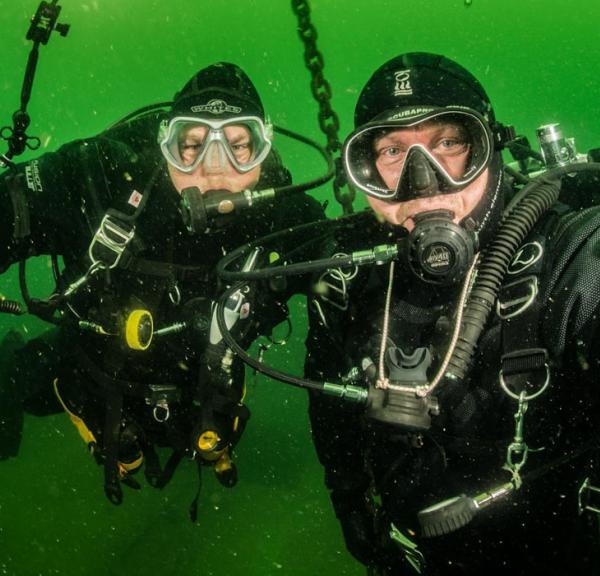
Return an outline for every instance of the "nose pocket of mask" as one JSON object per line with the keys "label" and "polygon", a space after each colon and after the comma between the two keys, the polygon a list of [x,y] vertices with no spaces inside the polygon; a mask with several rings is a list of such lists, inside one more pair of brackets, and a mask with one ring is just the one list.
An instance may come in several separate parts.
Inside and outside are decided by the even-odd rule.
{"label": "nose pocket of mask", "polygon": [[204,156],[202,160],[204,168],[207,170],[221,170],[225,169],[228,160],[222,143],[218,141],[214,141],[209,143]]}

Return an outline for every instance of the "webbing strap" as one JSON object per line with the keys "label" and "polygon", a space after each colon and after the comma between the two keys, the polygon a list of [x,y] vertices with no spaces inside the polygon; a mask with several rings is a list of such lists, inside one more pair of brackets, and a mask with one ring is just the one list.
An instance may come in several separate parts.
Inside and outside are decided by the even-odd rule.
{"label": "webbing strap", "polygon": [[13,174],[7,178],[8,182],[8,187],[13,209],[14,220],[13,221],[13,236],[16,241],[20,241],[27,237],[31,234],[29,206],[28,208],[27,198],[24,191],[24,174]]}
{"label": "webbing strap", "polygon": [[501,287],[497,302],[497,314],[502,320],[502,342],[501,375],[515,393],[519,394],[528,384],[532,384],[532,379],[537,380],[546,376],[546,370],[549,360],[549,354],[543,343],[540,331],[540,319],[542,308],[538,292],[538,279],[543,272],[545,240],[542,235],[532,239],[518,251],[509,267],[507,277],[508,281]]}

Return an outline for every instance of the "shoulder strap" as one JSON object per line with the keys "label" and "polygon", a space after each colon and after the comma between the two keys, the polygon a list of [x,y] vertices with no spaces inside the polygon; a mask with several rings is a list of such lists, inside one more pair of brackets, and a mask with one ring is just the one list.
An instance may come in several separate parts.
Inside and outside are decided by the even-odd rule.
{"label": "shoulder strap", "polygon": [[501,360],[501,376],[506,381],[511,380],[510,388],[518,393],[536,376],[545,378],[549,376],[550,356],[540,332],[541,318],[544,309],[545,299],[541,294],[541,282],[551,258],[547,256],[548,244],[548,235],[567,208],[561,205],[556,205],[548,217],[538,223],[523,245],[518,249],[508,267],[504,282],[500,289],[496,303],[496,313],[501,321],[502,353]]}
{"label": "shoulder strap", "polygon": [[600,240],[600,210],[596,207],[574,212],[566,205],[556,205],[549,218],[544,219],[541,224],[520,248],[509,266],[505,282],[501,289],[497,302],[497,313],[502,321],[502,374],[524,374],[543,369],[548,363],[556,364],[566,345],[569,334],[585,325],[600,304],[600,290],[594,290],[597,277],[593,269],[595,262],[600,272],[600,259],[594,258],[588,253]]}
{"label": "shoulder strap", "polygon": [[112,199],[111,205],[106,211],[100,222],[99,226],[93,236],[88,249],[88,254],[92,267],[101,267],[105,269],[113,269],[119,265],[127,251],[129,256],[141,249],[141,243],[134,244],[136,222],[145,207],[162,168],[162,164],[158,164],[152,173],[141,192],[132,185],[130,190],[124,190],[117,197]]}

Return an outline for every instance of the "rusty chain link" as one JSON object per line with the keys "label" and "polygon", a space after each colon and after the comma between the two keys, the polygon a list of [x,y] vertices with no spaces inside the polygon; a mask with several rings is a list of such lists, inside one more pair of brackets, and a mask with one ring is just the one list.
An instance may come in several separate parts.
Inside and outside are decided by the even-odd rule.
{"label": "rusty chain link", "polygon": [[[311,75],[311,91],[319,106],[319,125],[322,131],[326,135],[327,143],[326,149],[333,157],[342,147],[338,134],[340,125],[338,116],[331,106],[332,88],[324,76],[324,59],[316,44],[317,32],[310,18],[310,8],[308,0],[292,0],[292,9],[298,20],[298,33],[304,45],[304,62]],[[342,165],[341,157],[335,156],[336,175],[333,183],[335,198],[342,207],[345,215],[353,212],[354,190],[350,189],[343,192],[342,188],[346,185],[346,180]]]}

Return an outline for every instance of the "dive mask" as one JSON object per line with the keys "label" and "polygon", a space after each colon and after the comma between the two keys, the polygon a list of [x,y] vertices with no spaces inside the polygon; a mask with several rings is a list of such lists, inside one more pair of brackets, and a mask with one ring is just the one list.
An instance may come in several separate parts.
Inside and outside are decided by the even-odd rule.
{"label": "dive mask", "polygon": [[[400,202],[422,197],[458,192],[478,177],[490,163],[493,151],[493,138],[490,128],[482,116],[474,110],[455,107],[440,108],[409,108],[401,109],[381,120],[368,123],[355,130],[344,143],[343,159],[346,172],[351,183],[368,195],[388,201]],[[382,173],[386,174],[396,184],[392,189],[385,184]],[[455,172],[460,165],[460,174]]]}
{"label": "dive mask", "polygon": [[171,119],[166,126],[161,127],[160,147],[164,156],[169,163],[178,170],[185,173],[192,173],[202,162],[206,167],[217,166],[224,167],[228,161],[240,173],[248,172],[263,162],[271,149],[271,125],[263,122],[260,118],[252,116],[229,118],[225,120],[212,120],[193,117],[178,116]]}

